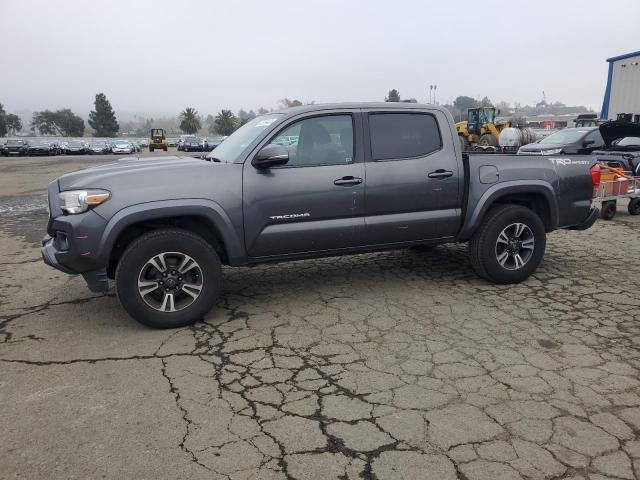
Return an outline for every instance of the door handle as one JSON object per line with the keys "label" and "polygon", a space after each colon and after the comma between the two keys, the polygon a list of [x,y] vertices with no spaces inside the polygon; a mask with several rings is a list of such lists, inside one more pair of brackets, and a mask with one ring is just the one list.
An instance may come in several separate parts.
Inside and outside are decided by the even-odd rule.
{"label": "door handle", "polygon": [[442,179],[450,177],[453,175],[453,172],[442,169],[438,169],[438,170],[429,173],[427,177],[437,179]]}
{"label": "door handle", "polygon": [[348,176],[346,176],[339,179],[334,180],[334,185],[341,186],[352,186],[357,185],[362,183],[362,178],[358,177]]}

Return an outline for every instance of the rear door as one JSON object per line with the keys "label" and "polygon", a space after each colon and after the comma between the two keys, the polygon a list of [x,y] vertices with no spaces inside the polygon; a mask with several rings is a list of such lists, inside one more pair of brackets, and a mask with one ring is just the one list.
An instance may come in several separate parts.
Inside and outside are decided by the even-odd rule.
{"label": "rear door", "polygon": [[251,257],[298,255],[307,252],[329,251],[354,246],[356,236],[362,236],[364,231],[364,165],[363,161],[361,116],[358,112],[347,111],[315,112],[290,120],[267,142],[286,146],[289,151],[289,162],[285,165],[261,171],[253,167],[249,158],[243,168],[243,190],[246,248]]}
{"label": "rear door", "polygon": [[366,240],[368,244],[411,242],[455,236],[460,227],[463,173],[460,169],[454,147],[454,139],[446,117],[442,112],[436,110],[394,111],[366,111],[366,165],[365,218]]}

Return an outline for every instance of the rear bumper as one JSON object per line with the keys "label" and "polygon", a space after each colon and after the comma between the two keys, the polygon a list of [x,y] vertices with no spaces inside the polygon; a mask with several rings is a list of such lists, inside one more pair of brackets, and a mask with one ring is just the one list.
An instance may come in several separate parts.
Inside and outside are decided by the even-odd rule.
{"label": "rear bumper", "polygon": [[599,216],[599,209],[595,207],[592,207],[588,215],[584,221],[577,225],[570,227],[570,230],[576,230],[580,231],[585,230],[591,227],[595,223]]}

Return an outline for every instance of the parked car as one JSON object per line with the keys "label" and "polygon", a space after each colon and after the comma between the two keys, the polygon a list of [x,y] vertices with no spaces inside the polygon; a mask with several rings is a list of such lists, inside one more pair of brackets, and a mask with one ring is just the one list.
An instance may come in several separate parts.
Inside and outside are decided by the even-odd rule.
{"label": "parked car", "polygon": [[67,144],[65,148],[65,152],[67,155],[74,154],[87,154],[89,149],[87,144],[84,141],[76,140],[75,141],[71,141]]}
{"label": "parked car", "polygon": [[183,151],[183,146],[185,141],[188,140],[189,140],[197,138],[193,135],[181,135],[178,141],[177,146],[178,151]]}
{"label": "parked car", "polygon": [[601,124],[599,129],[604,141],[603,147],[593,152],[593,154],[598,161],[604,162],[614,167],[620,167],[636,176],[640,176],[640,124],[627,122],[614,121]]}
{"label": "parked car", "polygon": [[29,144],[27,151],[27,156],[34,156],[39,155],[48,156],[55,155],[54,150],[52,146],[49,142],[41,140],[32,140]]}
{"label": "parked car", "polygon": [[124,153],[126,154],[130,154],[134,152],[134,147],[132,143],[128,141],[122,140],[117,140],[112,143],[111,150],[113,154],[120,154]]}
{"label": "parked car", "polygon": [[21,156],[27,155],[29,145],[26,140],[18,139],[8,139],[3,149],[3,154],[6,156],[10,156],[14,155]]}
{"label": "parked car", "polygon": [[191,138],[186,138],[182,144],[182,151],[189,152],[200,152],[204,151],[203,141],[196,137]]}
{"label": "parked car", "polygon": [[569,154],[589,154],[593,151],[603,146],[604,142],[598,127],[582,127],[580,128],[565,128],[554,133],[534,143],[528,144],[520,147],[517,153],[519,155],[546,155]]}
{"label": "parked car", "polygon": [[52,155],[59,155],[64,154],[64,148],[59,140],[55,140],[51,142],[52,151]]}
{"label": "parked car", "polygon": [[171,138],[167,140],[167,143],[168,147],[177,147],[178,145],[178,139],[174,138]]}
{"label": "parked car", "polygon": [[100,141],[98,142],[94,142],[90,144],[88,152],[90,154],[107,154],[111,152],[111,148],[110,147],[107,143],[106,141]]}
{"label": "parked car", "polygon": [[[42,249],[44,262],[67,273],[81,273],[92,291],[106,291],[109,278],[115,278],[117,296],[127,312],[139,322],[161,329],[188,325],[203,317],[217,300],[222,288],[222,264],[237,266],[279,261],[455,242],[468,242],[472,268],[483,278],[501,284],[522,282],[536,270],[545,253],[546,233],[560,228],[578,230],[589,228],[598,218],[598,209],[592,206],[592,193],[600,178],[593,156],[548,157],[461,153],[451,113],[440,105],[359,103],[330,105],[309,105],[260,116],[238,129],[204,159],[170,157],[153,163],[141,158],[67,174],[48,185],[50,217]],[[286,147],[272,142],[299,131],[298,146]]]}
{"label": "parked car", "polygon": [[204,145],[204,151],[210,152],[210,151],[214,150],[217,146],[221,144],[223,140],[221,139],[206,139]]}
{"label": "parked car", "polygon": [[130,142],[133,148],[133,153],[140,152],[141,152],[141,148],[139,143],[136,141],[132,141]]}

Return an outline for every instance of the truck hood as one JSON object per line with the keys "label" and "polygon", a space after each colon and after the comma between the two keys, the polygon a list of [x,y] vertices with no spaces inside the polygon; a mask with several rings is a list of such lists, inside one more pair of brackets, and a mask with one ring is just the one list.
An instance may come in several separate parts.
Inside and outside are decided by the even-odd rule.
{"label": "truck hood", "polygon": [[640,137],[640,124],[628,122],[613,121],[603,123],[599,127],[600,133],[607,147],[611,146],[612,142],[617,139],[630,136],[635,137]]}
{"label": "truck hood", "polygon": [[119,211],[131,206],[153,202],[186,199],[203,199],[220,203],[229,202],[232,208],[242,204],[242,164],[218,163],[190,157],[127,157],[112,163],[83,170],[65,175],[58,180],[60,190],[91,189],[104,189],[111,193],[110,199],[94,209],[96,213],[108,220]]}
{"label": "truck hood", "polygon": [[115,162],[88,168],[64,175],[58,179],[60,191],[87,188],[93,188],[118,189],[119,184],[123,186],[133,183],[137,183],[141,185],[163,181],[178,180],[194,175],[194,171],[210,166],[210,162],[192,157],[162,156],[164,157],[126,157]]}

